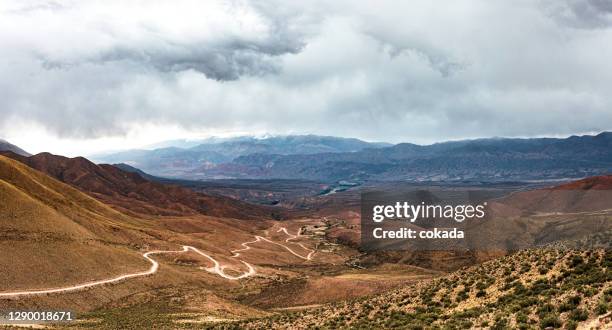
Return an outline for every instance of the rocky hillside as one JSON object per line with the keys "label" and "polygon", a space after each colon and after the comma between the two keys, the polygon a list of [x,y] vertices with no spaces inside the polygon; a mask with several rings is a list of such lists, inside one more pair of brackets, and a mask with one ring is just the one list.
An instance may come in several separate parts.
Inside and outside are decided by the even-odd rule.
{"label": "rocky hillside", "polygon": [[479,328],[504,329],[510,328],[523,329],[565,328],[570,329],[599,325],[601,329],[610,327],[610,311],[612,304],[612,275],[609,270],[612,265],[612,250],[591,250],[538,249],[524,251],[479,265],[457,271],[429,282],[420,283],[374,297],[330,305],[302,312],[277,314],[273,317],[242,322],[221,324],[216,327],[227,329],[237,327],[252,328],[304,329],[309,328],[332,329],[434,329],[441,328],[456,329]]}

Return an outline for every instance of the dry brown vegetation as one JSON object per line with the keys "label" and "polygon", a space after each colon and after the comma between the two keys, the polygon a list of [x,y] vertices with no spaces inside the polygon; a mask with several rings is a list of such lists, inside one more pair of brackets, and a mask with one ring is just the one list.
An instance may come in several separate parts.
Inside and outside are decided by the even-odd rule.
{"label": "dry brown vegetation", "polygon": [[147,267],[147,263],[133,250],[138,247],[134,243],[145,244],[156,240],[137,227],[137,222],[73,188],[35,171],[17,162],[0,156],[0,198],[2,202],[0,206],[0,250],[0,269],[9,270],[0,272],[0,290],[46,287],[77,281],[88,281],[98,277]]}
{"label": "dry brown vegetation", "polygon": [[[257,212],[247,220],[214,216],[218,212],[248,212],[230,199],[199,200],[197,206],[216,205],[200,210],[191,207],[182,215],[182,207],[191,203],[180,201],[178,206],[164,194],[172,195],[176,189],[139,182],[138,177],[126,177],[127,184],[118,182],[123,174],[87,163],[75,168],[65,166],[40,168],[75,186],[71,186],[11,159],[0,156],[0,270],[0,292],[65,286],[147,269],[149,265],[142,257],[143,252],[155,249],[175,249],[182,245],[192,245],[212,255],[226,267],[229,274],[239,274],[244,267],[231,253],[258,235],[289,245],[304,256],[311,249],[316,251],[312,260],[304,260],[276,244],[264,241],[251,244],[240,257],[257,267],[257,275],[238,281],[229,281],[206,271],[211,261],[195,254],[157,256],[161,271],[150,276],[75,292],[0,300],[1,309],[69,307],[79,313],[79,322],[69,326],[76,328],[136,329],[145,328],[343,328],[449,328],[569,328],[586,325],[609,312],[612,295],[610,267],[612,257],[610,250],[574,250],[559,247],[527,250],[446,274],[429,269],[453,270],[460,266],[499,256],[433,252],[362,255],[352,247],[358,242],[358,213],[354,204],[342,199],[325,199],[321,207],[282,222],[274,221]],[[585,227],[585,218],[594,224],[609,220],[609,214],[554,215],[532,219],[550,230]],[[293,234],[303,231],[304,235],[289,242],[281,227]],[[597,236],[600,242],[610,242],[610,236]],[[407,265],[425,265],[428,269]]]}
{"label": "dry brown vegetation", "polygon": [[275,217],[282,217],[278,210],[246,203],[225,197],[202,194],[180,186],[164,184],[150,181],[135,173],[127,172],[111,165],[105,164],[97,165],[82,157],[69,158],[48,153],[42,153],[27,157],[10,152],[0,152],[1,155],[14,159],[63,182],[69,184],[107,204],[112,206],[125,213],[141,216],[182,216],[203,215],[232,218],[247,219],[261,219]]}
{"label": "dry brown vegetation", "polygon": [[522,251],[508,256],[454,272],[446,276],[426,282],[422,282],[370,298],[333,304],[309,311],[279,314],[271,317],[243,322],[219,324],[215,327],[226,329],[241,328],[263,329],[268,328],[299,329],[303,328],[334,329],[344,328],[357,329],[387,328],[408,329],[450,329],[483,328],[499,329],[514,328],[522,329],[559,328],[574,329],[590,320],[596,320],[609,312],[612,300],[612,276],[609,271],[612,261],[612,251],[598,250],[589,251],[550,249],[535,249]]}
{"label": "dry brown vegetation", "polygon": [[[144,271],[151,265],[142,258],[142,253],[156,249],[176,249],[182,245],[192,245],[212,255],[226,267],[229,274],[241,272],[245,266],[232,256],[232,250],[241,248],[240,242],[252,241],[255,235],[264,235],[277,242],[284,242],[297,250],[301,248],[298,244],[285,242],[288,236],[277,229],[286,226],[290,233],[297,233],[302,227],[320,221],[307,219],[286,221],[281,224],[271,220],[243,220],[194,214],[189,216],[147,216],[127,215],[85,194],[81,191],[9,158],[0,156],[0,245],[0,292],[64,287],[117,276],[121,274]],[[318,285],[349,269],[343,262],[355,252],[341,246],[333,250],[318,250],[314,260],[309,261],[298,258],[277,245],[260,241],[240,256],[257,267],[258,275],[239,281],[228,281],[206,271],[211,265],[210,261],[195,254],[155,256],[161,265],[159,272],[154,275],[72,292],[0,299],[0,306],[3,310],[23,308],[54,308],[66,306],[79,313],[94,311],[89,321],[102,317],[104,326],[113,328],[113,319],[125,311],[128,324],[134,310],[141,308],[151,311],[152,306],[171,306],[159,309],[150,322],[158,321],[167,312],[175,316],[192,313],[195,319],[238,319],[267,315],[265,311],[245,305],[244,301],[260,294],[262,289],[304,278]],[[316,250],[324,238],[313,239],[306,237],[294,240]],[[341,279],[345,288],[362,282],[358,280]],[[306,290],[298,304],[309,299],[310,291]],[[334,294],[325,302],[343,298],[343,294]],[[389,286],[378,286],[379,291]]]}

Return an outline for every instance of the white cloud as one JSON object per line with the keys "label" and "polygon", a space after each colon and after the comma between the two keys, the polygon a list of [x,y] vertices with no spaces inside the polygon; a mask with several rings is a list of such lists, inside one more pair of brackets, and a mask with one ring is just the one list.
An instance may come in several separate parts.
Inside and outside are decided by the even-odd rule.
{"label": "white cloud", "polygon": [[116,147],[131,141],[156,140],[155,130],[136,134],[140,127],[148,125],[175,135],[207,135],[230,132],[311,133],[352,136],[374,140],[428,142],[466,137],[563,135],[612,129],[612,103],[607,89],[612,83],[612,29],[603,23],[610,13],[598,0],[568,1],[560,5],[577,20],[569,21],[547,2],[519,1],[508,3],[474,0],[440,6],[428,1],[331,2],[241,1],[107,1],[3,2],[0,6],[0,100],[0,127],[8,139],[23,139],[24,131],[11,129],[17,121],[44,128],[44,134],[61,137],[57,144],[82,138],[108,142],[91,145]]}

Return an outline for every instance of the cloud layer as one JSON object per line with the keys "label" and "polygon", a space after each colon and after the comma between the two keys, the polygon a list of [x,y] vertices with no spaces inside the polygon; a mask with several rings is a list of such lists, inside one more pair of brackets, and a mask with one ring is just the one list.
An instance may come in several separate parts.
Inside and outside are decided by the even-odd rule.
{"label": "cloud layer", "polygon": [[428,142],[463,137],[561,135],[612,129],[612,100],[608,94],[612,79],[612,7],[606,0],[518,1],[504,3],[483,0],[457,1],[438,7],[430,1],[396,2],[314,1],[294,2],[272,1],[179,1],[6,1],[0,4],[0,100],[0,127],[8,133],[16,122],[37,124],[56,136],[71,138],[94,138],[126,135],[138,125],[173,126],[191,132],[227,131],[285,133],[313,133],[352,136],[375,140]]}

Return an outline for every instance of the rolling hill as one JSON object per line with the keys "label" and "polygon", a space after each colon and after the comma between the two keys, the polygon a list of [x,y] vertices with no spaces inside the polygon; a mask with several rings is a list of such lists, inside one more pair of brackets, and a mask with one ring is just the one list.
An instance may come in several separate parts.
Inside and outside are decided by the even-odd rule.
{"label": "rolling hill", "polygon": [[480,328],[503,329],[569,329],[584,328],[609,329],[612,324],[610,313],[612,297],[612,277],[608,269],[612,264],[612,252],[601,250],[586,251],[570,250],[540,249],[524,251],[479,265],[465,268],[433,280],[422,282],[371,297],[331,304],[305,311],[280,313],[270,317],[239,322],[218,324],[214,328],[224,329],[233,328],[258,329],[264,328],[285,329],[425,329],[433,328],[456,329]]}
{"label": "rolling hill", "polygon": [[[0,248],[0,269],[11,270],[0,272],[0,291],[60,286],[68,283],[81,282],[147,267],[147,263],[135,250],[142,244],[155,244],[160,242],[137,227],[138,221],[111,208],[74,188],[7,157],[0,156]],[[36,271],[32,271],[32,265],[36,265]]]}
{"label": "rolling hill", "polygon": [[250,204],[219,196],[211,196],[195,192],[187,188],[149,181],[137,173],[125,171],[115,166],[105,164],[97,165],[82,157],[70,158],[44,153],[28,157],[22,156],[9,152],[3,152],[4,155],[15,159],[35,169],[45,173],[63,182],[71,185],[107,204],[114,206],[123,211],[144,215],[194,215],[199,214],[220,217],[247,219],[279,217],[280,213],[274,209]]}
{"label": "rolling hill", "polygon": [[504,209],[501,214],[509,215],[511,214],[520,215],[559,213],[594,212],[612,210],[612,175],[605,175],[591,177],[547,188],[514,193],[498,202],[504,205]]}

